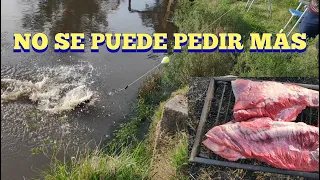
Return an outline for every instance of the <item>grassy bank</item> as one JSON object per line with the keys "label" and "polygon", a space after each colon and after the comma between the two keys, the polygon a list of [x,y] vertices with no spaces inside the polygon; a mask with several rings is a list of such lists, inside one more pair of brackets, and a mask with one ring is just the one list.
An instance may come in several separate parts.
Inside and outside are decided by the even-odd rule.
{"label": "grassy bank", "polygon": [[[157,125],[161,118],[164,106],[168,100],[178,94],[185,94],[188,88],[182,88],[172,93],[172,90],[168,90],[162,79],[163,79],[162,73],[153,73],[150,77],[145,80],[139,90],[138,97],[138,102],[135,108],[135,114],[128,123],[122,124],[118,130],[114,132],[110,141],[93,151],[82,153],[64,162],[60,161],[53,156],[51,165],[49,169],[41,174],[43,178],[48,180],[59,179],[63,180],[84,179],[98,180],[103,179],[121,179],[125,180],[130,179],[153,179],[162,172],[156,171],[154,167],[160,166],[158,163],[150,163],[154,157],[155,138],[157,130]],[[171,171],[173,177],[183,179],[184,177],[180,170],[186,165],[188,153],[188,139],[186,133],[181,130],[174,135],[166,137],[165,149],[162,149],[161,155],[166,157],[161,167]],[[141,134],[142,124],[149,127],[148,134]]]}
{"label": "grassy bank", "polygon": [[[138,102],[135,108],[135,114],[128,123],[123,124],[113,135],[111,141],[106,145],[93,152],[83,154],[65,163],[53,159],[52,167],[42,175],[47,179],[152,179],[163,172],[157,170],[161,164],[152,165],[154,141],[154,137],[156,130],[156,125],[160,119],[165,102],[176,93],[185,93],[189,77],[221,76],[230,74],[242,76],[307,76],[318,77],[318,62],[314,39],[308,42],[309,47],[305,53],[250,53],[246,50],[242,53],[187,53],[184,49],[182,53],[173,54],[170,63],[164,67],[162,71],[154,74],[144,82],[139,91]],[[280,30],[290,17],[288,8],[296,8],[297,2],[293,0],[272,1],[273,11],[271,18],[264,3],[255,3],[247,14],[244,9],[246,1],[218,0],[197,0],[192,3],[188,0],[178,0],[174,15],[174,22],[182,33],[197,32],[219,33],[224,32],[236,32],[241,34],[247,49],[248,43],[248,33],[257,32],[261,33],[270,32],[274,33]],[[188,157],[188,143],[185,132],[181,131],[170,137],[166,137],[167,142],[162,146],[160,156],[166,157],[161,167],[174,174],[173,179],[186,179],[186,165]],[[214,170],[224,172],[221,168],[213,169],[202,169],[200,179],[208,179]],[[236,173],[238,178],[244,177],[247,171],[239,170],[228,170],[229,173]],[[234,9],[213,24],[211,23],[233,7]],[[140,133],[145,126],[149,127],[147,137]],[[264,179],[265,174],[258,176]],[[183,89],[173,94],[171,94],[179,89]]]}
{"label": "grassy bank", "polygon": [[[185,51],[181,53],[177,53],[173,55],[171,64],[165,70],[165,77],[174,84],[186,84],[189,77],[193,77],[216,76],[230,74],[241,76],[287,76],[291,77],[298,76],[307,76],[318,77],[318,69],[317,50],[315,46],[316,40],[309,40],[307,52],[301,53],[250,53],[248,49],[249,43],[248,35],[253,32],[258,33],[277,33],[286,23],[290,17],[289,8],[296,8],[298,2],[291,0],[272,1],[272,14],[271,18],[264,2],[258,2],[253,4],[249,12],[245,12],[245,7],[246,1],[224,0],[199,0],[192,3],[188,0],[179,0],[175,13],[174,20],[182,33],[195,32],[219,33],[230,32],[240,33],[243,38],[243,42],[245,50],[243,53],[221,53],[217,52],[211,53],[189,53]],[[294,22],[288,27],[292,27]]]}

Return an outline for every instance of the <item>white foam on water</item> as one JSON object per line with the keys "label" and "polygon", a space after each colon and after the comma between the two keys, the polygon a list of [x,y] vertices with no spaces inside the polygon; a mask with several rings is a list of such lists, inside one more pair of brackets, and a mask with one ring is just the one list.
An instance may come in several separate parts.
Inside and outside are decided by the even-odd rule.
{"label": "white foam on water", "polygon": [[66,66],[61,66],[53,68],[39,68],[33,76],[35,80],[23,80],[7,78],[1,78],[1,102],[8,102],[26,98],[36,103],[38,109],[52,113],[61,113],[61,112],[73,110],[80,105],[84,103],[88,103],[88,105],[94,105],[94,103],[97,99],[97,92],[91,90],[88,86],[91,82],[88,81],[94,68],[89,64],[84,65]]}

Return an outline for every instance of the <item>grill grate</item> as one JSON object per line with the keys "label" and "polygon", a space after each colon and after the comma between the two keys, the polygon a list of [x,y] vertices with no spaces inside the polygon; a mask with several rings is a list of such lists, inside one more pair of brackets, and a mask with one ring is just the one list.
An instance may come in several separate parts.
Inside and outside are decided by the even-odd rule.
{"label": "grill grate", "polygon": [[[232,89],[231,85],[231,81],[236,78],[213,78],[208,86],[207,93],[201,116],[196,135],[195,142],[193,146],[190,158],[191,162],[221,166],[245,169],[249,170],[267,172],[290,175],[293,175],[303,177],[319,179],[319,174],[306,172],[285,170],[271,167],[264,163],[260,162],[256,160],[245,159],[239,160],[235,162],[231,162],[215,154],[204,146],[203,147],[202,142],[205,138],[204,134],[213,127],[226,123],[233,119],[233,110],[235,99]],[[318,108],[310,108],[308,107],[298,116],[296,122],[304,122],[310,125],[319,125],[317,120],[318,114]],[[302,84],[298,84],[298,85],[315,90],[319,90],[319,85]]]}

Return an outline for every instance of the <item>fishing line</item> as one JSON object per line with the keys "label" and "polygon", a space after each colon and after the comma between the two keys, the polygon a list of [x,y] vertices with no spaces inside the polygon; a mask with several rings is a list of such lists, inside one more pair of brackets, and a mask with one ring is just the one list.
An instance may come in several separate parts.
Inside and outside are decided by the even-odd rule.
{"label": "fishing line", "polygon": [[139,80],[147,74],[162,64],[163,63],[160,63],[153,68],[141,76],[131,83],[126,86],[126,87],[122,89],[120,90],[125,90],[126,89],[133,84]]}
{"label": "fishing line", "polygon": [[[143,77],[145,76],[153,70],[160,66],[162,64],[164,64],[169,63],[170,59],[173,55],[172,53],[170,56],[165,56],[161,62],[162,63],[160,63],[144,74],[126,86],[126,87],[119,90],[117,92],[124,90],[125,90],[133,84],[135,83]],[[231,8],[226,12],[218,18],[211,23],[205,28],[200,32],[202,33],[210,27],[219,20],[227,14],[232,10],[236,8],[236,6],[232,7],[234,8]]]}

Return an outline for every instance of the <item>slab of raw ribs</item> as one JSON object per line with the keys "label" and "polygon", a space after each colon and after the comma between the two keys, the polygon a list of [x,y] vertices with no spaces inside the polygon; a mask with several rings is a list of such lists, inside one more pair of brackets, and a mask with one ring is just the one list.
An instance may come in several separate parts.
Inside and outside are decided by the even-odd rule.
{"label": "slab of raw ribs", "polygon": [[231,161],[235,161],[242,158],[255,159],[275,167],[290,170],[297,170],[311,172],[319,171],[319,131],[318,127],[313,126],[303,123],[275,121],[268,117],[261,118],[254,118],[248,121],[237,122],[229,123],[212,128],[206,135],[207,139],[203,143],[206,147],[222,157]]}
{"label": "slab of raw ribs", "polygon": [[252,118],[261,117],[269,117],[276,121],[294,121],[298,115],[308,106],[313,107],[319,107],[319,92],[317,91],[308,89],[300,86],[270,81],[262,81],[262,82],[240,79],[232,81],[232,86],[233,92],[235,96],[236,101],[234,107],[234,121],[244,121]]}

